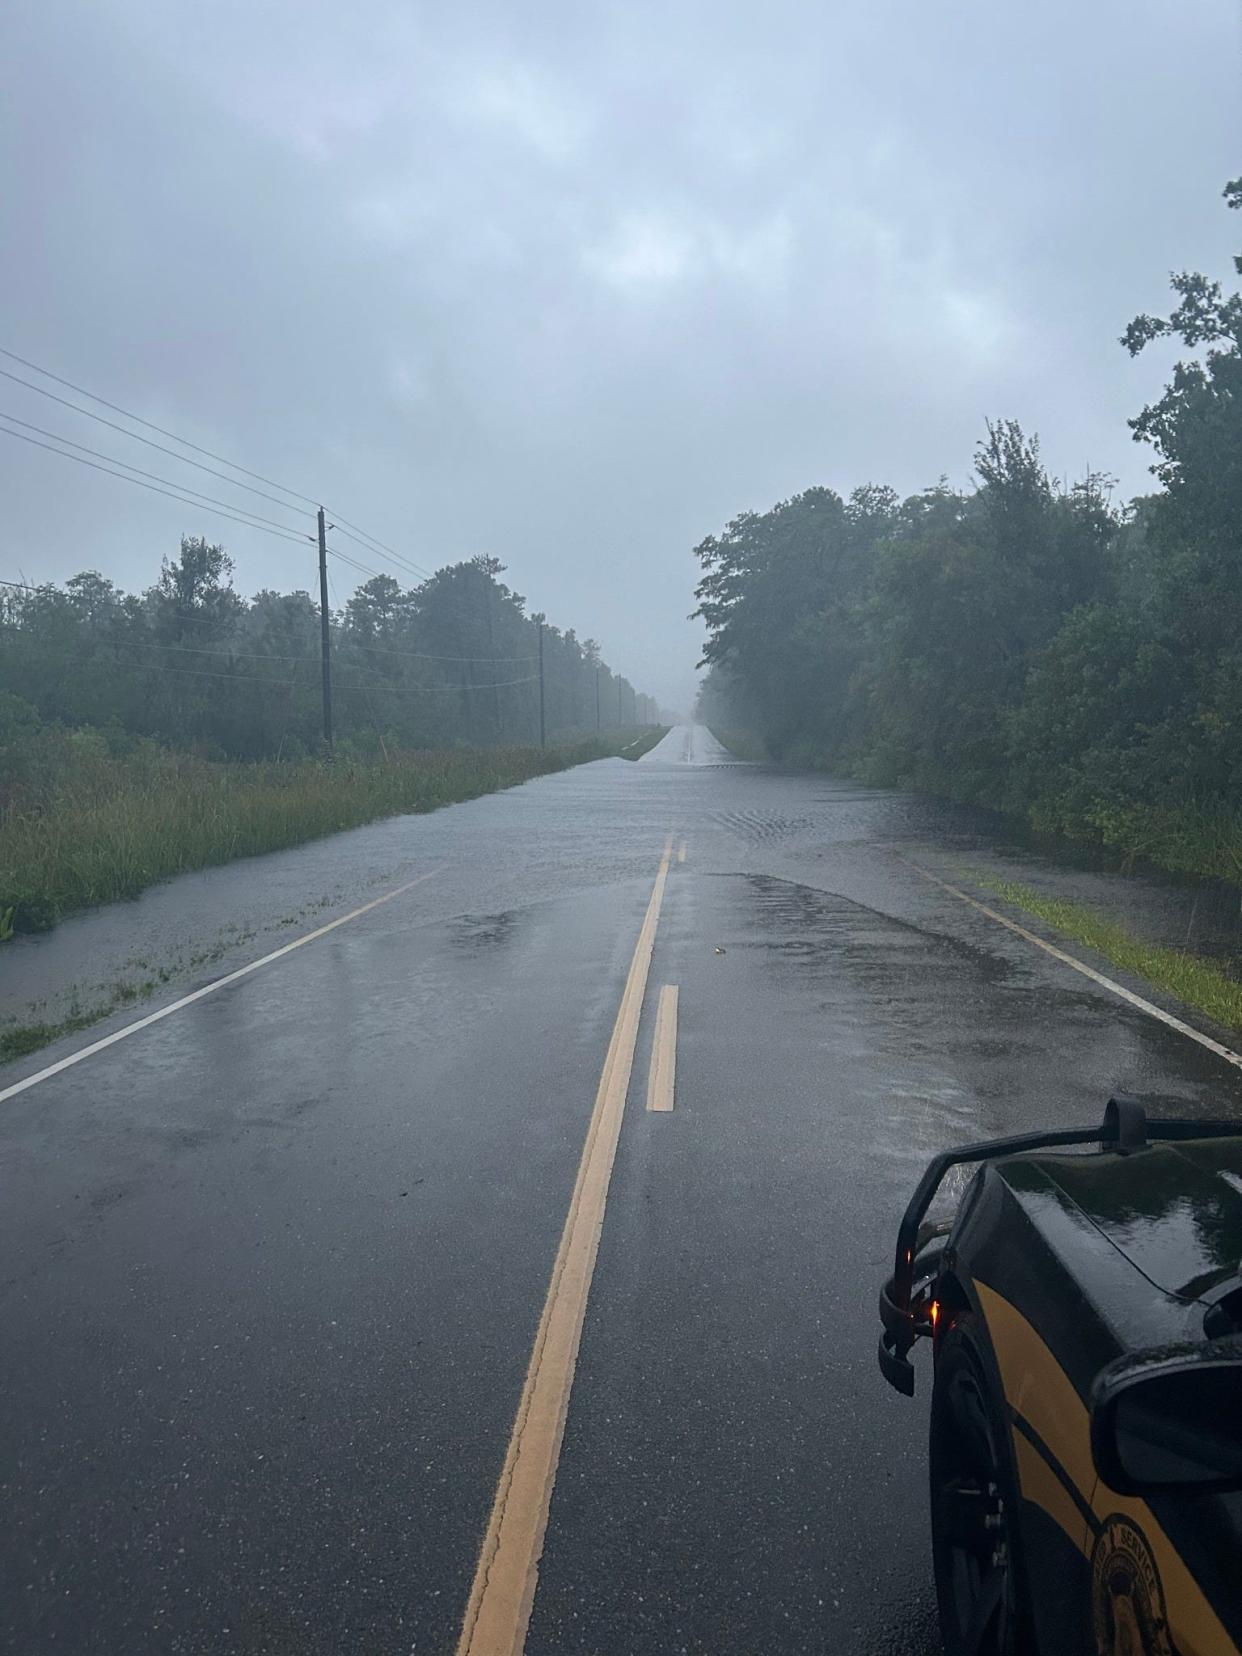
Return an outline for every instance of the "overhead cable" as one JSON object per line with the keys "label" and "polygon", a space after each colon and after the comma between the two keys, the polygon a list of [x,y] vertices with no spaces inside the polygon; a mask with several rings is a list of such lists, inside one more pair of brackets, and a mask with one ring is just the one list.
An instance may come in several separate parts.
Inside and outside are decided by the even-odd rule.
{"label": "overhead cable", "polygon": [[[68,380],[0,345],[1,355],[106,408],[193,451],[267,485],[313,509],[319,504],[310,497],[187,439]],[[195,466],[239,488],[246,489],[288,510],[294,510],[288,504],[164,447],[72,403],[39,386],[1,369],[0,373],[19,384],[171,456],[183,463]],[[380,551],[413,573],[431,579],[431,573],[332,510],[331,514],[348,538],[363,537],[362,544],[371,543],[371,549]]]}
{"label": "overhead cable", "polygon": [[382,552],[417,574],[427,579],[432,579],[432,572],[396,551],[381,541],[361,530],[335,512],[329,513],[335,520],[335,526],[348,538],[365,547],[369,550]]}
{"label": "overhead cable", "polygon": [[[199,503],[180,493],[174,493],[90,460],[66,451],[1,425],[0,431],[45,450],[164,496],[203,510]],[[279,529],[269,528],[216,505],[205,509],[234,521],[293,542],[300,544],[311,537]]]}
{"label": "overhead cable", "polygon": [[102,424],[128,438],[132,439],[197,469],[267,500],[286,510],[299,510],[274,496],[241,482],[214,468],[205,465],[124,427],[96,413],[31,382],[0,368],[0,375],[60,405]]}
{"label": "overhead cable", "polygon": [[317,502],[265,476],[215,453],[143,418],[67,380],[1,346],[0,354],[116,412],[137,423],[193,450],[282,491],[314,509]]}
{"label": "overhead cable", "polygon": [[[232,509],[237,503],[220,501],[180,483],[146,471],[118,458],[23,420],[4,411],[0,411],[0,418],[104,461],[140,476],[165,485],[206,502]],[[238,505],[236,509],[256,522],[289,533],[294,533],[288,525],[264,517]],[[311,540],[307,533],[303,538]]]}

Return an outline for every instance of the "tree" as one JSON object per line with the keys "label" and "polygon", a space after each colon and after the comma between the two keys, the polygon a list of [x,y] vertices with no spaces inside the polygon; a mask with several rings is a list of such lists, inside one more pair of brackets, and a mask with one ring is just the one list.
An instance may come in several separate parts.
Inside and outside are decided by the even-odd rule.
{"label": "tree", "polygon": [[[1158,456],[1152,468],[1165,491],[1151,503],[1151,531],[1163,554],[1155,572],[1165,617],[1188,652],[1209,654],[1232,645],[1242,621],[1242,356],[1242,294],[1224,295],[1220,284],[1199,274],[1175,273],[1170,282],[1180,301],[1167,318],[1135,317],[1121,338],[1133,356],[1157,339],[1174,336],[1191,348],[1207,347],[1203,360],[1178,361],[1165,393],[1130,422],[1136,440],[1150,443]],[[1227,184],[1224,194],[1230,208],[1242,208],[1242,178]],[[1242,274],[1242,255],[1234,264]]]}
{"label": "tree", "polygon": [[404,591],[394,578],[382,573],[363,583],[345,605],[345,626],[353,641],[373,643],[382,638],[391,636],[415,610],[417,601],[414,593]]}
{"label": "tree", "polygon": [[148,594],[159,630],[176,637],[196,623],[206,622],[212,628],[223,630],[236,623],[245,607],[231,586],[233,563],[221,545],[208,543],[204,538],[182,536],[178,561],[162,559],[160,579]]}
{"label": "tree", "polygon": [[[231,587],[232,563],[223,547],[186,536],[176,560],[164,559],[158,580],[141,598],[125,595],[94,571],[82,571],[62,589],[50,584],[34,590],[0,587],[0,691],[22,696],[41,718],[70,726],[109,725],[108,741],[130,733],[242,759],[307,753],[317,746],[320,712],[320,621],[317,604],[307,592],[262,591],[247,604]],[[533,740],[538,731],[537,638],[523,598],[502,583],[503,563],[488,555],[444,568],[410,591],[386,575],[367,580],[329,620],[340,745],[379,756],[390,749]],[[573,631],[549,629],[551,733],[595,728],[595,666],[604,688],[614,683],[597,650],[580,645]]]}

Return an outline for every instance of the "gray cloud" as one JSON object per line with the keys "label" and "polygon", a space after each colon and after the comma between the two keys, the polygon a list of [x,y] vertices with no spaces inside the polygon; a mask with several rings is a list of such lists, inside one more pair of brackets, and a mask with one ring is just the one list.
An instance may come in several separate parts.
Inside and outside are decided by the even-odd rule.
{"label": "gray cloud", "polygon": [[[843,489],[873,477],[910,491],[946,472],[963,482],[985,415],[1012,415],[1040,433],[1055,471],[1108,468],[1130,493],[1145,486],[1145,462],[1124,424],[1160,382],[1163,361],[1125,358],[1115,339],[1131,313],[1162,304],[1170,266],[1226,273],[1237,230],[1218,199],[1222,182],[1242,170],[1242,24],[1231,0],[924,6],[589,4],[216,4],[22,1],[8,21],[3,77],[5,345],[209,446],[332,503],[424,564],[495,551],[533,604],[602,641],[610,661],[668,700],[687,701],[697,647],[689,547],[735,512],[821,481]],[[0,452],[7,530],[0,574],[61,579],[85,565],[142,585],[184,528],[226,540],[244,589],[312,583],[311,555],[4,440]],[[3,381],[0,407],[116,454],[124,441]]]}

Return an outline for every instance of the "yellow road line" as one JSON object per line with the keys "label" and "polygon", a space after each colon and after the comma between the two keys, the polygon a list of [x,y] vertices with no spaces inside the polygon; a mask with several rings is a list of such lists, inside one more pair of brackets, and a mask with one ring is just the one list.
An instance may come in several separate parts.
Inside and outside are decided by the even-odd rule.
{"label": "yellow road line", "polygon": [[684,864],[686,859],[686,843],[683,839],[680,844],[677,855],[677,860],[678,864]]}
{"label": "yellow road line", "polygon": [[657,1018],[648,1079],[647,1111],[672,1112],[674,1105],[678,1003],[678,986],[664,985],[660,990],[657,1011]]}
{"label": "yellow road line", "polygon": [[524,1647],[589,1290],[593,1274],[611,1174],[632,1067],[642,1005],[671,856],[671,835],[665,848],[636,945],[604,1063],[576,1179],[457,1646],[458,1656],[519,1656]]}
{"label": "yellow road line", "polygon": [[1208,1049],[1234,1067],[1242,1069],[1242,1056],[1045,940],[907,858],[899,858],[924,878],[1101,986],[1136,1008]]}
{"label": "yellow road line", "polygon": [[90,1044],[0,1091],[0,1103],[101,1051],[158,1022],[185,1007],[248,975],[392,900],[442,872],[442,866],[430,870],[297,939]]}

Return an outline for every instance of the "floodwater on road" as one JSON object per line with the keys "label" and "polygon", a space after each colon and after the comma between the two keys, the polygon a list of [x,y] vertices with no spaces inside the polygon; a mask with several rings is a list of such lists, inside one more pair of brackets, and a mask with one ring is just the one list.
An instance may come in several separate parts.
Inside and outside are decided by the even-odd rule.
{"label": "floodwater on road", "polygon": [[[926,1383],[913,1403],[887,1390],[875,1366],[876,1302],[901,1210],[928,1155],[950,1143],[1028,1128],[1096,1121],[1111,1090],[1159,1100],[1165,1113],[1238,1114],[1239,1080],[1214,1054],[1042,953],[918,874],[985,866],[1107,905],[1125,883],[1099,870],[1058,867],[985,812],[728,761],[704,729],[679,727],[638,764],[607,760],[426,816],[396,818],[294,850],[188,877],[0,952],[0,989],[9,1007],[161,959],[186,959],[154,1001],[0,1071],[3,1117],[0,1433],[7,1455],[0,1649],[147,1653],[454,1651],[469,1608],[568,1214],[602,1221],[581,1304],[581,1343],[559,1376],[568,1403],[520,1646],[533,1656],[777,1652],[936,1653],[925,1494]],[[50,1067],[173,998],[416,880],[410,889],[70,1067]],[[647,1110],[662,990],[677,989],[672,1110]],[[585,1143],[610,1096],[623,1114],[602,1182],[576,1178]],[[1170,883],[1130,881],[1134,907],[1173,932],[1193,894]]]}
{"label": "floodwater on road", "polygon": [[[142,1001],[154,993],[196,987],[397,884],[443,845],[486,835],[510,812],[523,829],[546,814],[551,854],[532,857],[529,843],[513,873],[529,877],[529,891],[632,877],[633,858],[615,856],[612,790],[631,763],[614,758],[423,817],[394,817],[299,847],[178,877],[127,901],[71,916],[49,934],[18,937],[0,950],[0,1022],[55,1023],[72,1012],[112,1002],[120,985]],[[737,805],[728,821],[751,852],[767,843],[791,852],[801,843],[899,845],[909,856],[923,855],[951,880],[978,870],[1099,908],[1154,943],[1199,951],[1242,971],[1242,904],[1234,888],[1145,871],[1121,873],[1115,855],[1035,837],[1019,823],[986,809],[737,761],[703,725],[676,726],[640,760],[645,779],[669,766],[732,770],[728,798]],[[798,802],[797,815],[767,819],[776,799]],[[124,1011],[103,1029],[127,1020]]]}

